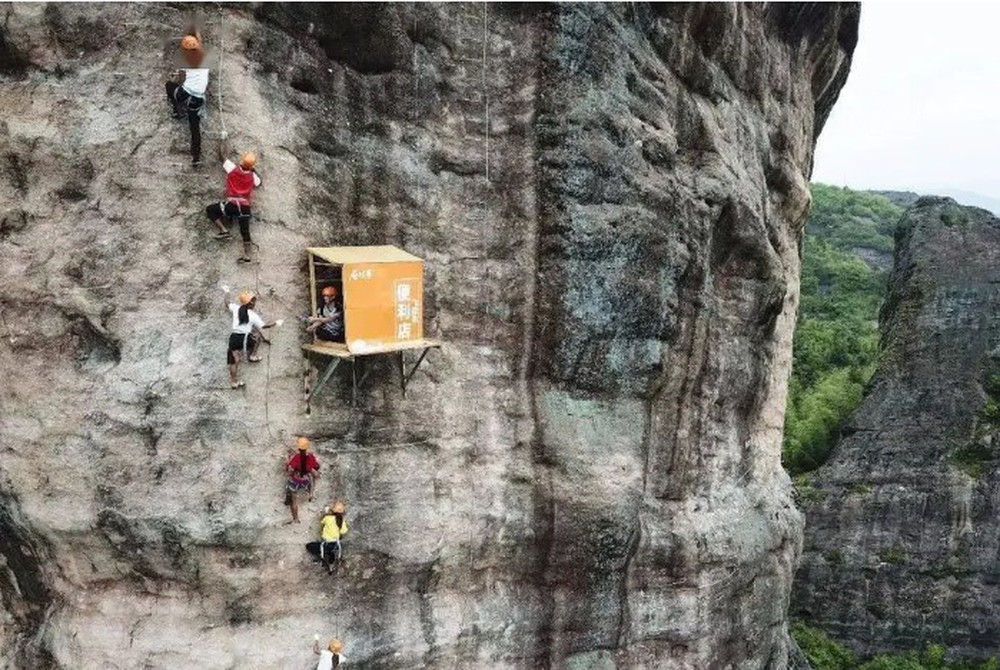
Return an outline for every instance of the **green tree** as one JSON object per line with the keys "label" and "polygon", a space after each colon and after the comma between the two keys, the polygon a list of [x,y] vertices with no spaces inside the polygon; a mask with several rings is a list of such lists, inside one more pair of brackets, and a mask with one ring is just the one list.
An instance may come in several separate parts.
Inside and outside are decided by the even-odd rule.
{"label": "green tree", "polygon": [[791,634],[814,670],[998,670],[1000,663],[996,656],[983,661],[959,658],[948,659],[948,649],[942,645],[928,644],[922,653],[912,652],[901,654],[883,654],[862,662],[858,661],[851,650],[831,638],[822,630],[808,626],[801,622],[794,622],[791,627]]}
{"label": "green tree", "polygon": [[793,348],[793,369],[786,412],[783,458],[786,467],[793,475],[809,471],[825,462],[843,424],[860,401],[865,387],[874,371],[878,348],[877,314],[886,289],[887,271],[871,265],[861,258],[861,253],[886,255],[893,247],[892,232],[903,210],[882,196],[814,183],[812,187],[813,205],[804,240],[799,313]]}
{"label": "green tree", "polygon": [[853,670],[856,666],[855,656],[849,649],[833,640],[821,630],[807,626],[801,622],[794,622],[791,631],[793,637],[814,670]]}
{"label": "green tree", "polygon": [[922,665],[918,659],[911,655],[904,656],[888,655],[880,655],[867,662],[859,666],[858,670],[929,670],[926,666]]}

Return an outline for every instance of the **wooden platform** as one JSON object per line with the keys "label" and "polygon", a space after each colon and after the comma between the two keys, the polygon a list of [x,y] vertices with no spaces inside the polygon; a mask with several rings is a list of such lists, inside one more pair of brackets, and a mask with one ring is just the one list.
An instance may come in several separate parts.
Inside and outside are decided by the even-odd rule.
{"label": "wooden platform", "polygon": [[[347,361],[351,362],[352,392],[352,404],[356,404],[358,387],[364,382],[371,370],[370,366],[364,371],[362,377],[358,379],[358,365],[364,358],[372,356],[394,355],[397,359],[400,387],[405,398],[407,385],[421,364],[430,349],[442,347],[442,341],[433,339],[422,338],[422,339],[391,343],[373,347],[362,352],[350,352],[344,343],[319,342],[301,345],[304,351],[331,358],[316,386],[306,393],[307,412],[309,411],[311,400],[319,390],[331,377],[341,362]],[[420,350],[420,355],[408,373],[405,367],[404,352]]]}
{"label": "wooden platform", "polygon": [[351,359],[355,357],[360,357],[385,354],[418,349],[441,348],[442,340],[428,339],[423,339],[391,343],[371,347],[363,352],[350,352],[345,344],[320,341],[312,344],[305,344],[301,347],[307,351],[321,355],[334,357],[342,359]]}

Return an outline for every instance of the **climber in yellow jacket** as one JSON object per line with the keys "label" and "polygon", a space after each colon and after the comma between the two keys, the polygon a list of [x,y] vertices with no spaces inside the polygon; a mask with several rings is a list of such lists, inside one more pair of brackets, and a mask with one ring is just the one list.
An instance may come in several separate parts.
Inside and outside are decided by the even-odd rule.
{"label": "climber in yellow jacket", "polygon": [[342,541],[349,529],[345,516],[347,508],[343,502],[337,501],[326,508],[320,522],[320,541],[307,543],[306,547],[308,551],[319,557],[330,575],[334,570],[334,561],[339,563],[342,559]]}

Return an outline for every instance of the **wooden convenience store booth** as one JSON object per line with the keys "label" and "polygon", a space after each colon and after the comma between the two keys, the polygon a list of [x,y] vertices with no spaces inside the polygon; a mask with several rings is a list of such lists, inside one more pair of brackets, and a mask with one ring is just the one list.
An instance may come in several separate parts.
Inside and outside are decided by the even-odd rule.
{"label": "wooden convenience store booth", "polygon": [[[307,405],[318,391],[330,378],[342,362],[350,362],[352,366],[352,397],[356,403],[358,388],[375,366],[366,364],[359,379],[358,374],[362,359],[370,357],[394,357],[398,366],[400,385],[405,398],[406,387],[430,349],[441,347],[441,341],[423,338],[423,280],[424,260],[393,246],[356,246],[352,247],[311,247],[307,249],[309,266],[311,313],[316,317],[322,303],[320,296],[324,287],[335,286],[344,320],[344,342],[329,342],[313,338],[313,343],[302,345],[306,352],[331,358],[315,387],[307,391]],[[413,366],[407,371],[404,353],[411,350],[420,354]]]}

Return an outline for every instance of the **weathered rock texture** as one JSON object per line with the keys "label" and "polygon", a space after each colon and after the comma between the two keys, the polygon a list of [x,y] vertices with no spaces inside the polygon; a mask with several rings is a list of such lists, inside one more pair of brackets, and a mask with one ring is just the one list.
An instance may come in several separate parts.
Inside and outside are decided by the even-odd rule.
{"label": "weathered rock texture", "polygon": [[[244,6],[204,12],[215,86],[207,130],[226,124],[238,147],[258,149],[265,186],[256,201],[260,265],[236,267],[236,248],[213,242],[201,209],[221,193],[221,169],[186,165],[186,129],[167,118],[160,76],[169,70],[183,16],[174,5],[6,6],[2,36],[0,290],[2,333],[3,552],[14,573],[4,581],[3,657],[16,666],[47,657],[66,667],[296,668],[309,663],[312,632],[341,636],[351,659],[371,667],[781,668],[786,660],[785,613],[802,526],[778,459],[813,142],[846,77],[859,17],[855,5],[409,5]],[[426,331],[444,338],[402,399],[388,369],[372,376],[355,411],[342,377],[307,417],[301,399],[302,335],[286,325],[241,393],[228,390],[222,356],[229,325],[218,282],[258,289],[267,317],[291,317],[306,310],[305,245],[394,243],[428,259]],[[353,528],[345,573],[333,581],[307,562],[302,546],[314,530],[283,526],[280,465],[296,433],[313,437],[324,466],[317,502],[342,496]]]}
{"label": "weathered rock texture", "polygon": [[829,631],[861,653],[919,648],[928,643],[944,643],[960,654],[985,655],[1000,652],[1000,586],[997,582],[997,557],[1000,550],[1000,526],[997,522],[1000,493],[1000,467],[995,454],[1000,426],[1000,286],[1000,221],[984,210],[962,207],[950,199],[925,197],[906,212],[896,235],[896,250],[888,297],[881,315],[884,356],[859,409],[849,421],[830,461],[818,471],[806,493],[805,551],[795,583],[792,611]]}

